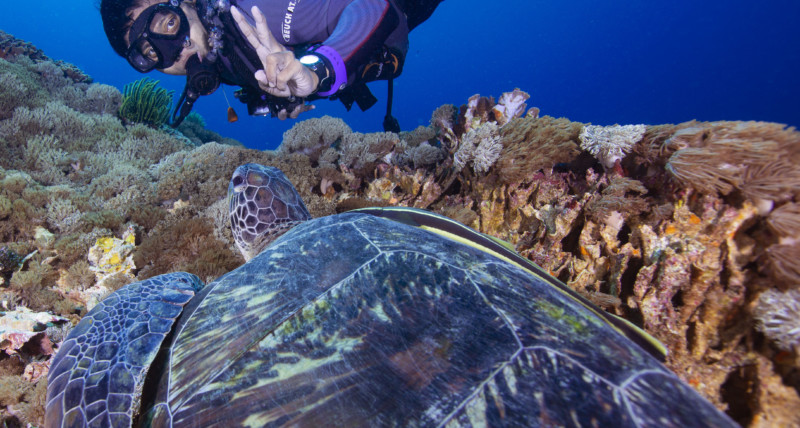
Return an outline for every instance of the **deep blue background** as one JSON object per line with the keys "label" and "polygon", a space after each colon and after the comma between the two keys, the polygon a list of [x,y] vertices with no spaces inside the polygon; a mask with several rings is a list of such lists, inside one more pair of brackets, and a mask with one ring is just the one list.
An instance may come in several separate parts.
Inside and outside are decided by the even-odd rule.
{"label": "deep blue background", "polygon": [[[747,1],[733,0],[652,2],[647,0],[599,2],[595,0],[542,1],[538,0],[445,0],[430,19],[412,33],[404,74],[395,83],[394,112],[404,130],[427,124],[434,108],[447,103],[461,105],[474,93],[495,97],[518,86],[532,95],[529,106],[538,106],[544,114],[595,124],[674,123],[689,120],[765,120],[800,126],[800,0]],[[0,29],[33,43],[51,57],[74,63],[98,81],[122,88],[128,82],[143,77],[112,51],[103,34],[100,16],[92,1],[41,0],[37,1],[5,1],[0,17]],[[293,122],[247,117],[244,106],[232,98],[232,88],[225,89],[241,120],[230,125],[226,120],[226,105],[221,91],[200,100],[194,109],[204,116],[210,128],[256,149],[273,149],[280,144],[282,134]],[[327,114],[342,117],[355,131],[379,132],[385,110],[386,84],[370,84],[380,103],[364,114],[355,107],[348,114],[338,102],[317,100],[317,110],[300,118]],[[185,78],[150,73],[179,95]]]}

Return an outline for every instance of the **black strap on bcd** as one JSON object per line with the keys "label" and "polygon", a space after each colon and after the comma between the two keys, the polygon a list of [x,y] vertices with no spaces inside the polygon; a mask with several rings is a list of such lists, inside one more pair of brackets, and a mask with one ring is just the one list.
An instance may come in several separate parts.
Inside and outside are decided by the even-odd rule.
{"label": "black strap on bcd", "polygon": [[332,96],[331,99],[339,99],[345,107],[348,112],[354,103],[356,103],[362,111],[365,111],[374,105],[378,101],[364,82],[357,82]]}
{"label": "black strap on bcd", "polygon": [[385,132],[389,132],[400,133],[400,126],[398,120],[392,116],[393,88],[393,77],[390,77],[388,81],[387,107],[387,111],[383,123],[383,128]]}

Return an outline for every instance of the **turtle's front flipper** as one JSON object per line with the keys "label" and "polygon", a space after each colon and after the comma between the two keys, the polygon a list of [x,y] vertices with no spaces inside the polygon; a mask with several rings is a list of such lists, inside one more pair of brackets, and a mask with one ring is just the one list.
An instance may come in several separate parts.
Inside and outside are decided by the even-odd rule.
{"label": "turtle's front flipper", "polygon": [[182,309],[204,285],[196,276],[182,272],[157,276],[144,281],[127,285],[109,296],[89,312],[68,335],[53,360],[49,374],[46,409],[46,427],[102,426],[128,427],[139,410],[142,388],[148,369]]}

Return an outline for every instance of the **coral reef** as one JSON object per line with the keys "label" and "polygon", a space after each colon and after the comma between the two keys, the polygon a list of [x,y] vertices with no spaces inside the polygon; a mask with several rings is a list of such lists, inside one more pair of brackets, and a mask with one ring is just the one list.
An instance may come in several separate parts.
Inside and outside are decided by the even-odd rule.
{"label": "coral reef", "polygon": [[[760,122],[690,122],[674,125],[598,127],[542,115],[526,105],[531,99],[519,89],[493,98],[474,95],[461,106],[445,105],[433,112],[429,125],[398,134],[353,132],[341,119],[326,117],[299,122],[285,134],[282,146],[274,152],[251,150],[219,141],[196,120],[188,120],[179,132],[121,121],[117,115],[123,96],[114,88],[90,82],[70,65],[52,62],[35,49],[0,33],[0,278],[0,301],[6,314],[45,313],[61,321],[31,326],[28,341],[0,350],[0,416],[10,425],[41,424],[48,355],[93,303],[126,282],[184,269],[208,281],[242,264],[227,226],[225,197],[231,172],[241,163],[256,162],[280,167],[296,186],[314,217],[372,205],[403,205],[430,209],[512,244],[516,250],[601,307],[642,327],[669,348],[668,367],[744,426],[797,426],[800,383],[797,316],[800,284],[800,166],[800,133],[783,125]],[[98,282],[97,269],[113,274]]]}
{"label": "coral reef", "polygon": [[662,144],[661,150],[670,156],[665,168],[682,184],[707,193],[716,192],[726,195],[737,189],[751,200],[786,201],[795,196],[800,188],[800,172],[795,166],[798,160],[798,149],[800,145],[800,135],[793,129],[781,124],[762,122],[724,122],[695,123],[676,132]]}
{"label": "coral reef", "polygon": [[301,153],[307,156],[315,163],[322,152],[333,145],[341,142],[344,136],[352,132],[351,128],[341,119],[328,116],[324,116],[320,118],[314,118],[299,122],[290,129],[284,133],[282,143],[277,151],[284,154],[297,153]]}
{"label": "coral reef", "polygon": [[236,146],[243,146],[240,142],[234,139],[224,137],[213,131],[205,128],[206,123],[203,117],[199,114],[195,112],[191,112],[180,124],[177,129],[194,144],[198,146],[210,142],[214,142]]}
{"label": "coral reef", "polygon": [[499,179],[506,184],[517,183],[526,179],[534,172],[545,169],[550,170],[554,165],[571,163],[577,157],[580,152],[578,145],[578,137],[583,125],[562,118],[558,119],[546,116],[540,118],[535,115],[530,115],[523,118],[514,119],[504,126],[501,133],[502,147],[496,169]]}
{"label": "coral reef", "polygon": [[50,358],[54,353],[54,345],[64,339],[52,333],[68,325],[67,319],[44,312],[36,313],[22,306],[10,311],[0,312],[0,407],[0,419],[7,425],[13,424],[13,420],[19,420],[42,424],[44,414],[44,403],[47,381],[46,375],[49,369]]}
{"label": "coral reef", "polygon": [[473,169],[476,174],[487,172],[490,168],[498,159],[503,148],[498,133],[498,127],[496,123],[491,122],[472,128],[465,133],[453,157],[453,164],[459,171],[469,164],[472,164]]}
{"label": "coral reef", "polygon": [[11,272],[15,269],[22,263],[23,257],[17,254],[12,250],[6,247],[2,247],[0,250],[0,273],[7,273]]}
{"label": "coral reef", "polygon": [[646,130],[646,125],[618,125],[608,126],[586,125],[580,133],[581,148],[592,154],[596,158],[607,168],[612,168],[616,162],[621,160],[631,149],[634,145],[642,139]]}
{"label": "coral reef", "polygon": [[16,38],[13,36],[1,30],[0,31],[0,58],[5,58],[19,56],[24,56],[34,60],[45,61],[50,59],[43,52],[32,44]]}
{"label": "coral reef", "polygon": [[[133,271],[137,268],[133,261],[133,251],[135,247],[136,236],[134,227],[130,226],[121,239],[110,236],[105,236],[98,239],[89,251],[88,260],[91,265],[90,269],[95,273],[97,281],[97,286],[105,286],[105,283],[111,278],[118,278],[121,276],[134,279]],[[89,311],[96,303],[86,305]],[[67,272],[75,276],[81,276],[71,272]]]}
{"label": "coral reef", "polygon": [[502,126],[509,122],[511,119],[521,117],[525,112],[527,106],[526,102],[530,97],[530,95],[516,87],[512,92],[502,94],[497,104],[491,109],[497,125]]}

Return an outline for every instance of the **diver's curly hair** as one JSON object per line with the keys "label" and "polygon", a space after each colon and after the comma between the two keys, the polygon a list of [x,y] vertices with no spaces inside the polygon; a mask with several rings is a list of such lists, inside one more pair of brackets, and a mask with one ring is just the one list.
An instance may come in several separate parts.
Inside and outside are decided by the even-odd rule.
{"label": "diver's curly hair", "polygon": [[128,47],[125,38],[126,33],[134,21],[130,18],[130,10],[144,4],[149,0],[100,0],[99,7],[105,33],[114,51],[125,58]]}

